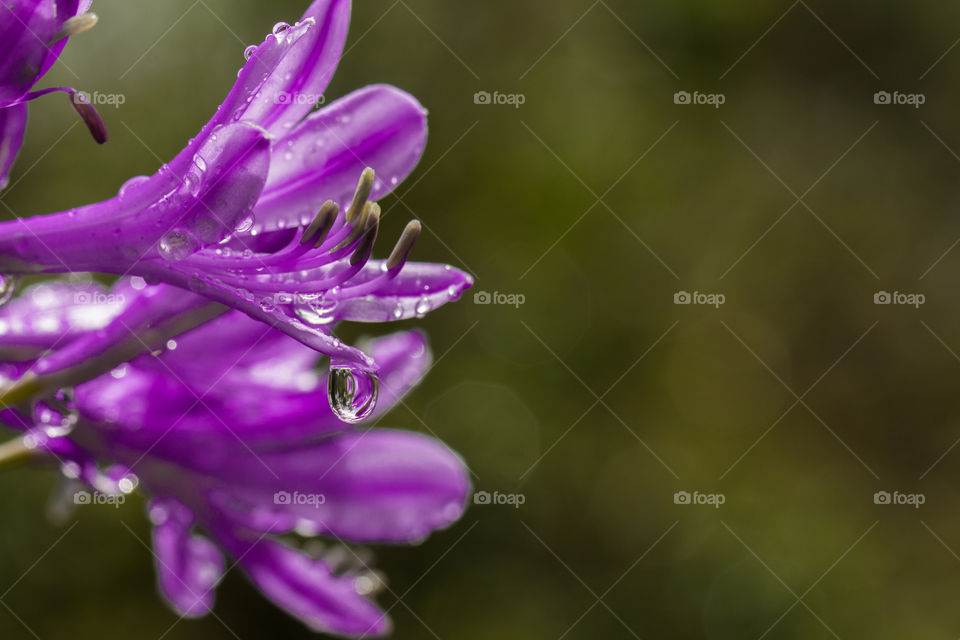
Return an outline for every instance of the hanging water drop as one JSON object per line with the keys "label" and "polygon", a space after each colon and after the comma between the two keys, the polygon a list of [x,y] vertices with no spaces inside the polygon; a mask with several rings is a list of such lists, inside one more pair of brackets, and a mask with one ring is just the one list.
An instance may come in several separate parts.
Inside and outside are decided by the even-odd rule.
{"label": "hanging water drop", "polygon": [[15,294],[19,284],[20,276],[16,275],[12,275],[0,274],[0,305],[2,305],[9,301]]}
{"label": "hanging water drop", "polygon": [[160,239],[158,246],[158,250],[162,258],[169,261],[177,261],[182,260],[196,252],[199,248],[199,244],[195,237],[186,231],[180,230],[173,230],[164,234]]}
{"label": "hanging water drop", "polygon": [[371,415],[375,407],[378,395],[379,381],[375,374],[359,369],[356,365],[332,360],[328,382],[328,399],[332,412],[343,422],[352,424],[360,422]]}

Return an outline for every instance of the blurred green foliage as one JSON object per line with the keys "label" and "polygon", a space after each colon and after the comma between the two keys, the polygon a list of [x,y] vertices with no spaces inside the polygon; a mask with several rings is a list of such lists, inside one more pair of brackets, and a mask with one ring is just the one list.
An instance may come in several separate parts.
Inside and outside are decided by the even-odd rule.
{"label": "blurred green foliage", "polygon": [[[386,238],[415,216],[426,224],[415,258],[451,262],[477,276],[476,291],[524,294],[522,306],[475,305],[472,294],[418,323],[431,334],[437,368],[386,423],[439,435],[471,463],[478,491],[524,494],[523,506],[474,505],[459,524],[414,548],[377,549],[391,588],[380,600],[391,612],[399,638],[933,638],[960,636],[959,450],[960,312],[960,190],[960,90],[960,6],[936,2],[896,3],[629,1],[450,3],[437,0],[359,0],[346,55],[327,94],[331,99],[370,82],[390,82],[415,94],[430,109],[431,143],[414,177],[384,201]],[[33,104],[27,143],[2,203],[23,216],[109,197],[131,175],[152,172],[201,127],[232,84],[246,45],[259,42],[277,20],[294,21],[307,2],[97,0],[100,25],[75,39],[44,85],[65,84],[127,96],[123,107],[102,109],[113,138],[98,149],[56,95]],[[43,506],[54,480],[49,470],[22,469],[0,475],[4,522],[0,534],[0,638],[56,638],[303,638],[311,634],[264,600],[233,570],[219,591],[216,617],[180,622],[156,597],[143,503],[85,508],[63,528],[46,522]],[[677,291],[723,293],[722,307],[674,305]],[[878,290],[925,294],[922,307],[873,304]],[[924,94],[922,107],[874,104],[876,91]],[[724,94],[722,107],[674,104],[677,91]],[[922,507],[874,504],[877,491],[924,494]],[[673,503],[677,491],[724,494],[719,508]],[[474,104],[477,91],[524,95],[521,107]]]}

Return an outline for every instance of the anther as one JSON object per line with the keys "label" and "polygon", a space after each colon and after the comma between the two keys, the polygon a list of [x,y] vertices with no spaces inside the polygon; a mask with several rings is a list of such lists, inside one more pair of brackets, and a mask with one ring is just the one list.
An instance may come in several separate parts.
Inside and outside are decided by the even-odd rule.
{"label": "anther", "polygon": [[388,258],[386,264],[387,270],[392,270],[403,265],[407,259],[413,246],[420,234],[422,228],[421,223],[417,220],[411,220],[404,229],[400,237]]}
{"label": "anther", "polygon": [[363,234],[360,239],[358,244],[350,259],[350,264],[355,265],[362,264],[369,260],[378,230],[380,214],[380,207],[373,202],[365,221]]}
{"label": "anther", "polygon": [[47,44],[51,45],[65,38],[87,31],[96,25],[98,21],[98,16],[93,13],[86,13],[68,19],[64,22],[62,27],[50,40]]}
{"label": "anther", "polygon": [[301,242],[304,244],[313,243],[315,247],[319,247],[326,238],[335,221],[339,211],[339,206],[331,200],[327,200],[321,207],[318,213],[304,232]]}
{"label": "anther", "polygon": [[346,212],[345,218],[348,223],[351,223],[359,217],[363,212],[363,208],[369,197],[373,186],[375,174],[373,168],[367,167],[362,172],[352,201]]}
{"label": "anther", "polygon": [[366,223],[371,212],[376,208],[378,215],[380,210],[379,205],[373,202],[367,201],[362,207],[360,216],[354,220],[350,232],[345,239],[336,246],[333,250],[339,250],[353,243],[366,229]]}
{"label": "anther", "polygon": [[84,122],[94,139],[98,144],[102,144],[106,142],[108,138],[107,129],[100,115],[92,105],[86,95],[80,92],[71,91],[68,94],[71,106]]}

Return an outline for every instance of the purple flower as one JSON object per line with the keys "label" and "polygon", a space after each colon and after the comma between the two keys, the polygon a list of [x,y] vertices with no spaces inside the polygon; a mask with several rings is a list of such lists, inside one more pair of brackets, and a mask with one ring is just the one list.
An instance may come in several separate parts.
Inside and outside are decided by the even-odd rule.
{"label": "purple flower", "polygon": [[390,86],[368,86],[311,113],[326,87],[342,52],[349,20],[350,0],[315,0],[294,27],[280,22],[262,44],[248,49],[236,83],[212,119],[178,156],[152,176],[128,180],[115,198],[68,211],[0,224],[0,271],[8,274],[88,271],[137,276],[189,290],[262,321],[358,371],[376,372],[377,362],[361,351],[340,341],[331,332],[336,320],[379,322],[417,317],[458,296],[473,282],[469,275],[442,264],[404,264],[421,225],[410,223],[387,260],[370,260],[379,225],[379,207],[372,201],[388,193],[417,164],[425,144],[426,112],[412,96]]}
{"label": "purple flower", "polygon": [[27,116],[26,102],[42,95],[56,91],[66,92],[70,98],[71,104],[87,125],[97,142],[102,143],[107,140],[107,132],[100,117],[83,95],[70,87],[56,87],[31,92],[32,88],[57,60],[65,45],[68,37],[91,28],[98,20],[94,14],[86,13],[92,0],[13,0],[0,3],[0,190],[6,185],[10,168],[22,143]]}
{"label": "purple flower", "polygon": [[[212,607],[214,586],[224,572],[224,551],[267,597],[316,630],[352,635],[381,634],[389,628],[385,615],[369,600],[381,578],[350,543],[410,543],[454,522],[462,513],[470,485],[462,461],[439,442],[418,434],[380,429],[360,430],[348,427],[331,412],[323,392],[329,373],[315,370],[316,351],[236,311],[229,311],[167,342],[162,350],[140,356],[74,388],[37,402],[30,411],[23,407],[0,412],[4,424],[25,431],[24,442],[34,450],[56,456],[66,477],[79,479],[103,494],[123,494],[139,486],[153,498],[149,508],[160,591],[176,611],[185,616],[202,616]],[[91,332],[101,331],[173,288],[147,285],[125,280],[109,291],[92,284],[42,283],[0,309],[0,352],[11,377],[36,364],[39,353],[67,351]],[[373,416],[382,415],[417,383],[431,362],[425,337],[414,331],[373,339],[366,349],[380,365],[381,399]],[[326,536],[330,544],[321,550],[315,536]]]}

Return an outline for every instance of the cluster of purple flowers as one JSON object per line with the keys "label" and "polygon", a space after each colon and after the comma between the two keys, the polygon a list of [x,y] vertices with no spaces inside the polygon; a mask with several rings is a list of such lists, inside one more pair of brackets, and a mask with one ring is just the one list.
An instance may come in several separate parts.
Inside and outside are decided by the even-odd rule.
{"label": "cluster of purple flowers", "polygon": [[[142,490],[151,497],[149,508],[160,593],[184,617],[208,612],[228,555],[266,596],[316,630],[352,635],[384,633],[390,624],[371,599],[381,579],[353,550],[352,544],[413,542],[459,519],[470,484],[463,462],[443,444],[420,434],[359,426],[389,410],[422,378],[432,360],[426,338],[417,331],[394,333],[357,346],[344,343],[333,332],[341,321],[384,322],[418,317],[460,296],[473,280],[449,265],[407,262],[421,225],[410,221],[385,259],[372,258],[381,213],[377,203],[417,165],[426,141],[426,112],[414,97],[388,85],[366,86],[318,110],[301,96],[322,96],[342,53],[350,16],[350,0],[315,0],[296,24],[278,23],[262,44],[248,48],[237,81],[212,118],[179,154],[152,176],[132,177],[110,200],[0,225],[0,422],[18,431],[23,454],[56,462],[65,476],[107,495]],[[72,87],[32,90],[59,55],[67,39],[97,22],[85,0],[13,0],[0,5],[0,185],[4,184],[24,135],[27,101],[51,91],[64,91],[99,142],[107,133],[97,112]],[[42,281],[14,295],[20,276],[28,274],[66,274]],[[109,289],[80,274],[92,272],[120,276]],[[325,552],[315,553],[317,536],[325,538]]]}

